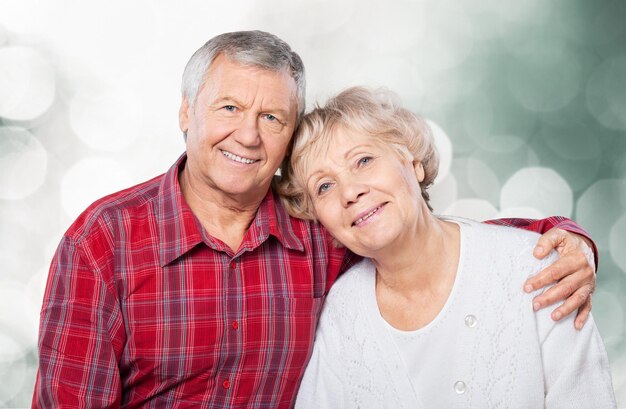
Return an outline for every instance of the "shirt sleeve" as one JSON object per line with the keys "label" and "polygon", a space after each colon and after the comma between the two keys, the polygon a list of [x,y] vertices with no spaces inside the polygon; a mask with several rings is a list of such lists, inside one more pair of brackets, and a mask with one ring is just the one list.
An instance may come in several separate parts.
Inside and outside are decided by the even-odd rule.
{"label": "shirt sleeve", "polygon": [[120,310],[114,291],[103,281],[95,260],[70,238],[64,237],[51,264],[40,317],[39,341],[39,365],[32,404],[32,408],[115,408],[121,405],[121,384],[116,349],[120,354],[123,347],[123,327]]}
{"label": "shirt sleeve", "polygon": [[550,319],[549,313],[539,311],[537,317],[543,366],[544,370],[545,404],[546,409],[567,407],[578,408],[617,408],[613,390],[607,354],[592,316],[580,332],[574,329],[574,322],[575,314],[571,314],[562,321],[555,322]]}
{"label": "shirt sleeve", "polygon": [[543,234],[555,227],[569,232],[578,234],[583,236],[590,240],[592,247],[596,269],[598,265],[598,250],[596,245],[589,233],[572,220],[561,216],[553,216],[539,220],[519,218],[510,218],[490,220],[485,221],[485,223],[519,228]]}

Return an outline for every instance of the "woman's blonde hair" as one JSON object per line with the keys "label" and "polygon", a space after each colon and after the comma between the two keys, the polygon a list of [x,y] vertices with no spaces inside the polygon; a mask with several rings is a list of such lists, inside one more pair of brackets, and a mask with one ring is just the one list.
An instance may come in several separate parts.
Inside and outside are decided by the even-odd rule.
{"label": "woman's blonde hair", "polygon": [[351,87],[332,98],[323,107],[317,106],[309,113],[304,116],[293,138],[291,155],[286,159],[282,169],[282,178],[278,185],[278,190],[287,209],[293,217],[316,220],[313,204],[306,187],[305,173],[316,154],[325,154],[331,146],[334,133],[341,128],[350,130],[368,135],[393,148],[401,158],[410,162],[419,161],[423,165],[425,177],[420,183],[422,195],[430,210],[429,196],[426,190],[433,183],[438,171],[439,160],[431,130],[423,119],[400,105],[397,95],[386,89],[370,89],[363,87]]}

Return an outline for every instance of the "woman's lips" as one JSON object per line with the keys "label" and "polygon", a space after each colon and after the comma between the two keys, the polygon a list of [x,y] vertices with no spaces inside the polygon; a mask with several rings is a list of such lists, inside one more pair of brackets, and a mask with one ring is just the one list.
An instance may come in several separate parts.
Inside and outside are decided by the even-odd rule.
{"label": "woman's lips", "polygon": [[380,212],[381,209],[388,203],[384,203],[375,207],[365,211],[358,215],[357,219],[353,221],[352,226],[358,226],[364,223],[365,222],[374,215]]}

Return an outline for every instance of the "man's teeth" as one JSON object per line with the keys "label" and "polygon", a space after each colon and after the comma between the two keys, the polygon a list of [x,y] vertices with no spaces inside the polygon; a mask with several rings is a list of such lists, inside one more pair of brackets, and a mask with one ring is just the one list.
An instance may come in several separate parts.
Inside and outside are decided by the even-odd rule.
{"label": "man's teeth", "polygon": [[245,158],[236,155],[227,151],[221,151],[223,154],[225,156],[232,160],[242,163],[247,164],[251,164],[257,161],[254,160]]}
{"label": "man's teeth", "polygon": [[380,207],[378,207],[376,208],[366,215],[360,218],[354,222],[354,225],[357,225],[368,219],[370,217],[380,209]]}

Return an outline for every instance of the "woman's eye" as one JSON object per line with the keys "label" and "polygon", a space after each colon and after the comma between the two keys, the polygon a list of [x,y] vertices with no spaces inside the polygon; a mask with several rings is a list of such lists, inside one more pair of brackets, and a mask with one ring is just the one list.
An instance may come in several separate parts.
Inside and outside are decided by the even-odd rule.
{"label": "woman's eye", "polygon": [[368,156],[366,156],[359,159],[358,164],[359,166],[366,165],[371,162],[373,158]]}
{"label": "woman's eye", "polygon": [[277,121],[277,119],[274,115],[270,114],[267,114],[266,117],[268,120],[273,121]]}
{"label": "woman's eye", "polygon": [[237,108],[235,106],[231,105],[227,105],[223,107],[226,111],[232,112],[236,111]]}
{"label": "woman's eye", "polygon": [[325,183],[321,183],[323,184],[319,185],[317,193],[318,193],[318,195],[325,193],[329,188],[330,190],[331,184],[327,182]]}

